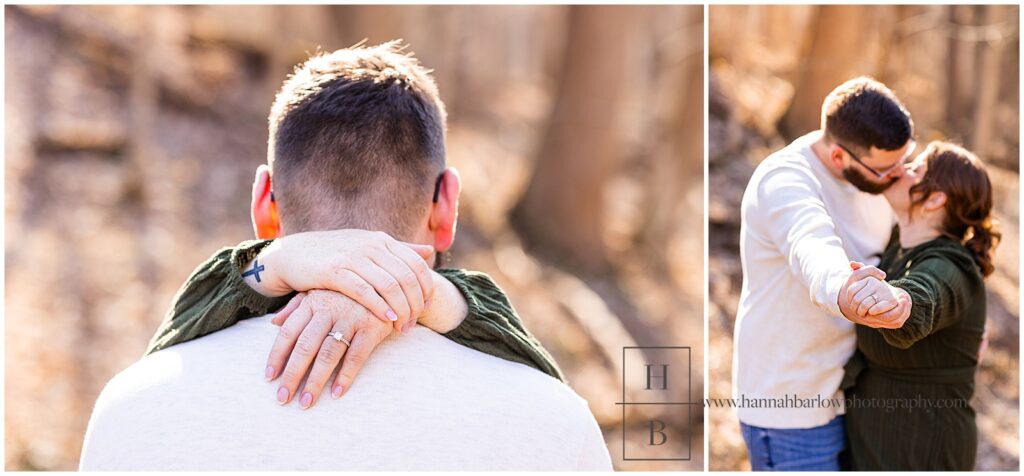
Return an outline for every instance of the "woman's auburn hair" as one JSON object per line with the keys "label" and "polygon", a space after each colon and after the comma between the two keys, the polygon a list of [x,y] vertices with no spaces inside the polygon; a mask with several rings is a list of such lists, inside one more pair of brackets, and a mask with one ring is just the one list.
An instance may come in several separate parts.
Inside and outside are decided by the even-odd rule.
{"label": "woman's auburn hair", "polygon": [[909,189],[913,205],[922,204],[933,192],[942,192],[947,196],[944,207],[945,215],[942,225],[944,233],[960,241],[972,254],[984,276],[989,276],[994,270],[992,253],[1001,238],[1001,234],[996,228],[998,223],[992,215],[993,199],[991,180],[982,162],[971,152],[956,144],[943,141],[932,141],[924,151],[927,170],[921,181]]}

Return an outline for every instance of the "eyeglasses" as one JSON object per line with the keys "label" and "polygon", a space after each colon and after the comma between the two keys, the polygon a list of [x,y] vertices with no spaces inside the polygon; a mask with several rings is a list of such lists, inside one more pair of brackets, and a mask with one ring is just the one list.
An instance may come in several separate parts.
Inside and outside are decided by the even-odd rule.
{"label": "eyeglasses", "polygon": [[443,171],[437,178],[435,184],[435,189],[433,193],[433,197],[432,199],[433,203],[438,203],[440,188],[444,174]]}
{"label": "eyeglasses", "polygon": [[884,171],[880,172],[869,166],[848,148],[837,142],[836,145],[838,146],[851,156],[851,158],[876,176],[876,178],[882,179],[886,177],[894,171],[902,167],[906,164],[916,148],[916,141],[911,140],[906,154],[895,164]]}

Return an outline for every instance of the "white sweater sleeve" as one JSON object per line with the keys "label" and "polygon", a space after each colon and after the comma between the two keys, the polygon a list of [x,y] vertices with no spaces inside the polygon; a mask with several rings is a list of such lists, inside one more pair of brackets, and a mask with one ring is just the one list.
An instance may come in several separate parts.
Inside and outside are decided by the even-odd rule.
{"label": "white sweater sleeve", "polygon": [[582,429],[582,442],[576,471],[594,471],[609,472],[614,471],[607,444],[605,443],[603,435],[599,426],[592,415],[587,415],[589,416]]}
{"label": "white sweater sleeve", "polygon": [[838,296],[840,289],[852,272],[847,255],[837,234],[834,221],[825,208],[817,180],[809,171],[794,167],[781,166],[766,173],[758,188],[758,216],[750,218],[761,221],[761,228],[767,232],[768,238],[787,259],[791,272],[808,288],[810,301],[838,318],[842,316],[838,306]]}

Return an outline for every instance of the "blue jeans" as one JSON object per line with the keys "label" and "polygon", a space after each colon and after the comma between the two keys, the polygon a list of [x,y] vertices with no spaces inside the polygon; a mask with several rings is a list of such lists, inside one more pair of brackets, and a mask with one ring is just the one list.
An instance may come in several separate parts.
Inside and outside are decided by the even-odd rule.
{"label": "blue jeans", "polygon": [[846,447],[846,439],[843,416],[841,414],[825,425],[806,429],[772,429],[756,427],[740,423],[742,435],[745,441],[753,471],[840,471],[840,455]]}

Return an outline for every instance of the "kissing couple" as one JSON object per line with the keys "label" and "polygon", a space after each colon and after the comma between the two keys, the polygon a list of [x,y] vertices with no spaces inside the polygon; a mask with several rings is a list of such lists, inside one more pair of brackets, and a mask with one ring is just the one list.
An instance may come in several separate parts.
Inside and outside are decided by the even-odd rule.
{"label": "kissing couple", "polygon": [[735,325],[733,367],[733,398],[749,400],[794,398],[837,403],[803,408],[738,408],[741,430],[753,470],[973,470],[977,448],[977,426],[970,400],[985,338],[986,298],[984,278],[994,271],[992,253],[1001,235],[995,230],[991,181],[982,162],[969,151],[951,142],[933,141],[918,152],[911,115],[890,88],[868,77],[857,77],[838,86],[823,101],[820,129],[802,136],[758,164],[742,198],[740,249],[743,281]]}

